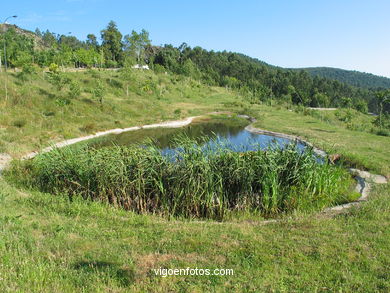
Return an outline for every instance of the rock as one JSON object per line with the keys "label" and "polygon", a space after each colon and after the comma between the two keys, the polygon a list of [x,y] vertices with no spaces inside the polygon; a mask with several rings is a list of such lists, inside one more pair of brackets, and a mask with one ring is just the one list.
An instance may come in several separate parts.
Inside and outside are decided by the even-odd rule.
{"label": "rock", "polygon": [[380,184],[386,184],[387,182],[387,178],[381,175],[372,174],[366,171],[358,170],[359,169],[349,168],[350,171],[353,175],[358,176],[367,180],[373,183]]}
{"label": "rock", "polygon": [[6,168],[6,167],[12,159],[12,157],[7,154],[3,153],[0,153],[0,174],[2,170]]}

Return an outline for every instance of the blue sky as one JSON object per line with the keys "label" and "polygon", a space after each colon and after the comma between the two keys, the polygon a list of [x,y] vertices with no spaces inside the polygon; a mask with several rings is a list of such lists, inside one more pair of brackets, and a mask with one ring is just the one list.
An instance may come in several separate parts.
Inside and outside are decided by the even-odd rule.
{"label": "blue sky", "polygon": [[105,27],[110,20],[114,20],[123,34],[130,33],[133,29],[138,31],[144,28],[149,31],[153,44],[158,45],[168,43],[179,46],[183,41],[193,47],[198,45],[207,49],[235,51],[257,58],[271,64],[286,67],[328,66],[363,71],[390,77],[390,0],[384,0],[275,0],[271,1],[255,0],[198,0],[194,1],[160,0],[139,1],[109,0],[13,0],[1,4],[0,22],[10,15],[15,14],[19,16],[11,22],[33,31],[36,27],[62,34],[70,32],[83,40],[89,32],[100,36],[100,30]]}

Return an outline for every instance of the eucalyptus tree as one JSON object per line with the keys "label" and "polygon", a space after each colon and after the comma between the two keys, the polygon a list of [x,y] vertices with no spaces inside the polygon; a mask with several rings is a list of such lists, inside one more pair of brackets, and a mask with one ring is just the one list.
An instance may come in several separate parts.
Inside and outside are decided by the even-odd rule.
{"label": "eucalyptus tree", "polygon": [[151,41],[149,38],[149,33],[144,29],[142,29],[140,33],[137,33],[137,32],[133,30],[130,35],[125,35],[124,39],[125,51],[126,53],[134,58],[135,58],[138,63],[139,64],[143,63],[145,55],[145,51],[147,47],[151,45]]}
{"label": "eucalyptus tree", "polygon": [[380,128],[384,127],[383,126],[383,120],[384,108],[386,104],[390,104],[390,90],[383,90],[385,91],[380,91],[376,93],[376,98],[378,106],[379,114],[377,122],[378,123]]}
{"label": "eucalyptus tree", "polygon": [[122,35],[120,31],[119,31],[115,22],[111,20],[105,29],[101,31],[102,46],[104,53],[107,59],[113,61],[113,65],[116,65],[122,61],[122,50],[123,46],[122,39]]}
{"label": "eucalyptus tree", "polygon": [[97,37],[93,34],[88,34],[87,37],[86,43],[88,48],[97,50],[99,46],[97,39]]}

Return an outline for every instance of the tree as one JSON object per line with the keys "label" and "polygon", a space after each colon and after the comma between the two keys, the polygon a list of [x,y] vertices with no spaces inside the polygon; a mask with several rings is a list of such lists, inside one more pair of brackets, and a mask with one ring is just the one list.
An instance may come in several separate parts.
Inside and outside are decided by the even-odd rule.
{"label": "tree", "polygon": [[382,128],[383,126],[383,111],[385,104],[386,104],[390,103],[390,90],[383,90],[385,91],[380,91],[376,93],[376,99],[378,104],[379,114],[377,124],[379,124],[379,127]]}
{"label": "tree", "polygon": [[66,45],[62,45],[59,51],[56,51],[55,55],[53,57],[53,62],[57,64],[60,64],[62,67],[71,65],[73,60],[73,51],[70,47]]}
{"label": "tree", "polygon": [[352,106],[352,98],[348,97],[342,97],[340,103],[342,107],[347,108],[351,108]]}
{"label": "tree", "polygon": [[99,53],[92,49],[87,49],[81,48],[74,52],[75,58],[79,64],[80,65],[90,67],[97,64],[99,59]]}
{"label": "tree", "polygon": [[316,93],[313,97],[311,102],[311,106],[314,107],[328,107],[329,103],[329,97],[326,95],[322,93]]}
{"label": "tree", "polygon": [[368,105],[366,101],[362,99],[359,99],[354,102],[354,106],[353,107],[358,111],[362,113],[367,113],[368,111]]}
{"label": "tree", "polygon": [[126,35],[124,38],[125,48],[125,52],[126,50],[127,54],[135,58],[139,64],[143,62],[144,61],[145,53],[146,48],[151,44],[151,42],[149,38],[149,34],[146,30],[142,29],[140,33],[137,33],[137,32],[133,30],[131,34],[132,35]]}
{"label": "tree", "polygon": [[51,64],[49,68],[50,72],[48,74],[48,81],[55,87],[58,92],[61,92],[64,87],[68,84],[70,83],[70,79],[64,75],[64,73],[59,72],[58,69],[58,65],[54,64]]}
{"label": "tree", "polygon": [[18,75],[18,77],[25,81],[27,80],[29,76],[36,72],[36,69],[32,61],[32,56],[26,52],[24,51],[23,51],[18,54],[16,61],[15,60],[14,65],[17,67],[22,68],[22,70]]}
{"label": "tree", "polygon": [[82,47],[83,47],[83,43],[74,36],[69,36],[61,35],[58,40],[59,45],[62,46],[66,46],[72,49],[72,50],[76,50]]}
{"label": "tree", "polygon": [[48,47],[52,48],[57,47],[57,40],[53,32],[52,34],[49,30],[45,30],[47,31],[42,34],[42,40],[45,46]]}
{"label": "tree", "polygon": [[118,29],[116,24],[114,21],[110,21],[106,28],[107,29],[101,30],[102,45],[104,53],[107,59],[113,61],[114,65],[122,61],[122,50],[123,46],[122,41],[122,35]]}
{"label": "tree", "polygon": [[39,28],[36,28],[35,33],[38,37],[42,37],[42,33]]}
{"label": "tree", "polygon": [[87,37],[86,43],[88,47],[88,48],[97,50],[99,45],[97,41],[97,37],[93,34],[88,34]]}
{"label": "tree", "polygon": [[128,98],[129,92],[129,86],[130,84],[133,80],[134,76],[133,71],[131,67],[131,64],[127,64],[129,65],[123,67],[123,68],[120,72],[122,78],[125,82],[126,88],[126,95]]}

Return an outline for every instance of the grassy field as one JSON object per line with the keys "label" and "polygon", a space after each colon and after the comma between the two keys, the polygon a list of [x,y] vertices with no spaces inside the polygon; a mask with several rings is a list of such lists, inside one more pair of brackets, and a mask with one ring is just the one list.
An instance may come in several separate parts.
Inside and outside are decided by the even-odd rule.
{"label": "grassy field", "polygon": [[[280,222],[265,225],[256,219],[225,222],[168,220],[154,215],[141,215],[124,211],[102,203],[82,200],[19,189],[0,178],[0,292],[131,292],[135,291],[222,292],[388,292],[390,288],[390,200],[390,184],[375,186],[368,202],[343,214],[333,217],[311,214],[297,213],[286,217]],[[17,87],[17,77],[11,77],[11,100],[1,100],[0,132],[1,150],[16,156],[46,145],[51,141],[83,135],[97,130],[152,122],[219,110],[228,110],[250,114],[258,118],[256,126],[270,130],[299,135],[330,151],[340,153],[357,164],[382,174],[389,174],[389,163],[390,138],[374,135],[367,132],[348,129],[347,124],[332,118],[307,116],[282,108],[248,104],[235,94],[220,88],[202,86],[184,89],[194,81],[182,80],[174,84],[172,76],[156,76],[151,73],[140,73],[127,98],[125,87],[113,87],[103,103],[103,110],[87,90],[83,91],[82,98],[74,100],[67,106],[58,106],[49,94],[39,94],[40,89],[54,91],[43,77],[30,82],[31,91],[21,92],[29,83]],[[221,268],[234,270],[233,276],[157,276],[152,269],[167,268]],[[137,92],[149,74],[152,80],[164,79],[170,91],[158,99],[157,92]],[[68,73],[82,82],[83,78],[93,81],[92,73]],[[54,116],[42,115],[43,111],[55,112]],[[370,121],[370,117],[363,116],[355,119]],[[19,95],[19,103],[12,100]],[[85,127],[93,122],[93,127]]]}

